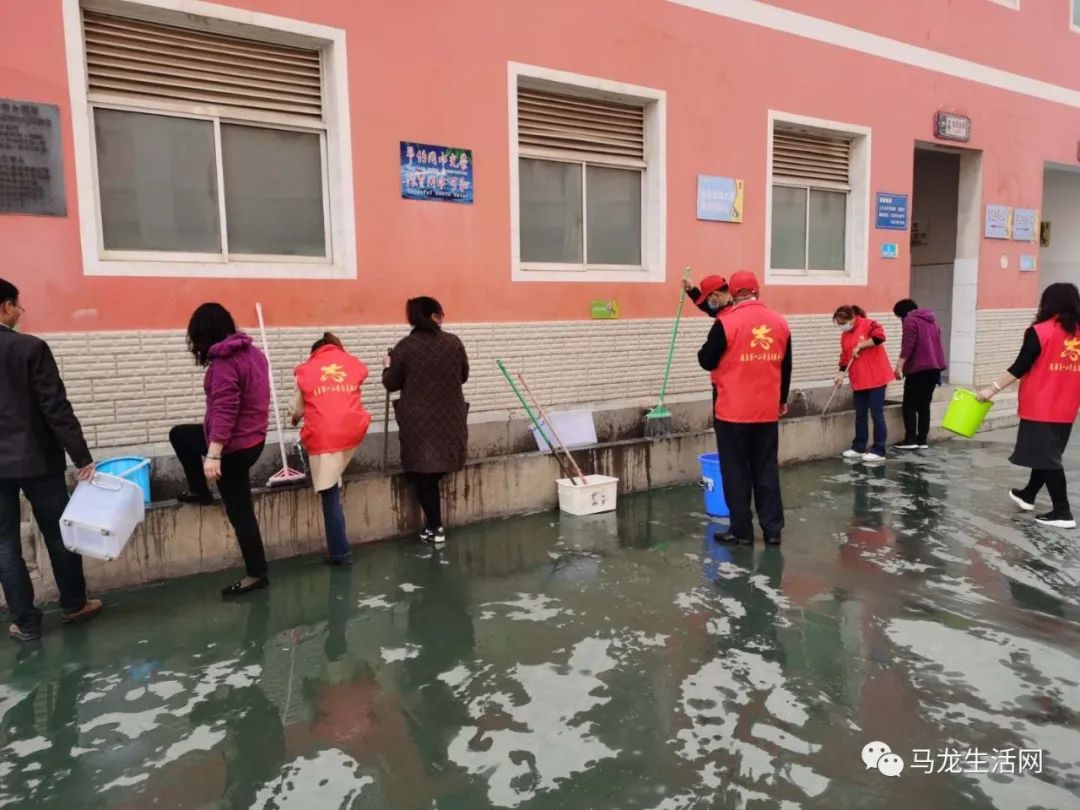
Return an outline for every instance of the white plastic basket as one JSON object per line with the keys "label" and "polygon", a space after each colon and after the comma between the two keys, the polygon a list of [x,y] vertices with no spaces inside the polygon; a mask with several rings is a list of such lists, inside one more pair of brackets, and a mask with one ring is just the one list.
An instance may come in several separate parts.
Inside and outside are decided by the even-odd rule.
{"label": "white plastic basket", "polygon": [[560,510],[572,515],[589,515],[616,510],[618,479],[613,477],[601,475],[589,475],[585,477],[585,484],[576,485],[569,479],[558,479],[557,484]]}
{"label": "white plastic basket", "polygon": [[60,525],[61,535],[66,548],[81,555],[103,560],[113,560],[118,557],[145,516],[144,494],[139,485],[129,480],[106,474],[96,473],[89,482],[79,482],[61,518]]}

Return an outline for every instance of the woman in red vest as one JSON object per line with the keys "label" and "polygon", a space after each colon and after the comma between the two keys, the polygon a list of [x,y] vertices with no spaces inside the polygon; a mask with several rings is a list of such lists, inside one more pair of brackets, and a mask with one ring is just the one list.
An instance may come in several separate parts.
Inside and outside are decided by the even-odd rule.
{"label": "woman in red vest", "polygon": [[[886,339],[883,326],[866,316],[866,312],[856,305],[843,305],[836,310],[833,317],[834,324],[841,330],[841,352],[838,372],[834,380],[836,387],[841,385],[846,371],[854,394],[855,416],[855,436],[851,447],[843,453],[845,458],[858,458],[868,462],[884,461],[886,453],[887,430],[884,413],[885,394],[888,385],[894,378],[892,367],[883,345]],[[868,452],[868,413],[873,419],[873,443]]]}
{"label": "woman in red vest", "polygon": [[1040,524],[1058,528],[1076,528],[1067,497],[1067,482],[1062,460],[1080,405],[1080,290],[1072,283],[1050,284],[1043,293],[1034,325],[1028,328],[1017,360],[1007,371],[977,394],[981,401],[986,401],[1019,379],[1019,409],[1020,424],[1011,463],[1032,469],[1026,488],[1010,490],[1009,496],[1023,511],[1034,511],[1036,497],[1045,484],[1052,501],[1052,510],[1035,518]]}
{"label": "woman in red vest", "polygon": [[313,486],[321,496],[328,550],[328,562],[333,565],[351,564],[351,550],[346,531],[341,489],[341,477],[367,432],[372,418],[362,405],[361,386],[369,374],[365,364],[344,350],[340,340],[332,333],[324,333],[323,337],[313,344],[309,359],[294,370],[297,387],[290,408],[293,425],[304,421],[300,439],[308,454]]}

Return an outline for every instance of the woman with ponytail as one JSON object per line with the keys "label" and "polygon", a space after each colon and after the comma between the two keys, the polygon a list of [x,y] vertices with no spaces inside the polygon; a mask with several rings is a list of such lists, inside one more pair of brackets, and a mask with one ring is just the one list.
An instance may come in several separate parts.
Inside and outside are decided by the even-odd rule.
{"label": "woman with ponytail", "polygon": [[[854,394],[855,416],[855,436],[851,447],[843,453],[844,457],[871,462],[884,461],[886,453],[887,431],[884,410],[886,388],[895,376],[883,345],[886,339],[883,326],[868,317],[863,309],[856,305],[844,305],[835,310],[833,321],[841,333],[841,352],[838,372],[834,381],[836,386],[842,385],[846,371]],[[873,419],[873,443],[868,452],[868,413]]]}
{"label": "woman with ponytail", "polygon": [[1027,487],[1009,490],[1009,498],[1023,511],[1034,512],[1036,499],[1044,485],[1052,501],[1052,510],[1036,517],[1037,523],[1054,528],[1072,529],[1077,526],[1067,497],[1067,482],[1062,459],[1080,408],[1080,291],[1073,283],[1056,283],[1048,286],[1043,293],[1034,324],[1026,330],[1019,355],[1011,367],[978,394],[980,400],[987,401],[1020,379],[1018,411],[1020,421],[1015,448],[1010,460],[1013,464],[1032,469]]}
{"label": "woman with ponytail", "polygon": [[328,332],[312,345],[310,359],[295,368],[296,390],[289,410],[294,427],[304,420],[301,441],[308,455],[313,487],[321,496],[328,552],[327,562],[333,565],[346,565],[352,562],[350,543],[347,535],[342,498],[342,475],[370,427],[371,415],[362,405],[361,387],[370,374],[365,364],[345,350],[339,338]]}
{"label": "woman with ponytail", "polygon": [[402,467],[415,488],[425,523],[420,539],[439,547],[446,541],[441,510],[440,482],[443,476],[464,468],[467,452],[467,407],[462,388],[469,376],[469,364],[465,349],[459,338],[443,330],[444,311],[438,301],[423,295],[406,301],[406,317],[413,329],[384,360],[383,385],[390,392],[400,391],[400,397],[394,403],[395,419],[398,425]]}

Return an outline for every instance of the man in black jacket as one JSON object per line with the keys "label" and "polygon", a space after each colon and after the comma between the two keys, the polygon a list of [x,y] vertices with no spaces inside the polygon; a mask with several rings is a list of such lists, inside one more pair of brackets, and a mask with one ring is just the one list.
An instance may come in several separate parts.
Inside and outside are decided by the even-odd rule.
{"label": "man in black jacket", "polygon": [[79,480],[88,480],[94,473],[93,461],[49,347],[43,340],[14,331],[23,312],[15,286],[0,278],[0,585],[13,620],[8,633],[18,641],[31,641],[41,636],[42,612],[35,606],[32,582],[21,551],[19,490],[25,494],[45,542],[58,588],[64,623],[89,619],[102,610],[101,601],[87,598],[81,557],[64,548],[58,523],[68,502],[65,449],[75,463]]}

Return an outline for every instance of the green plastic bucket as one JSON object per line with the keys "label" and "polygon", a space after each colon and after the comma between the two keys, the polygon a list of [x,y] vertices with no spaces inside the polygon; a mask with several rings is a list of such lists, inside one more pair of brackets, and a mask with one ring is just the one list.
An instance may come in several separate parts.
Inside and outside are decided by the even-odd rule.
{"label": "green plastic bucket", "polygon": [[958,435],[969,438],[975,435],[993,405],[992,401],[980,402],[974,392],[964,389],[957,389],[946,410],[943,420],[942,427]]}

